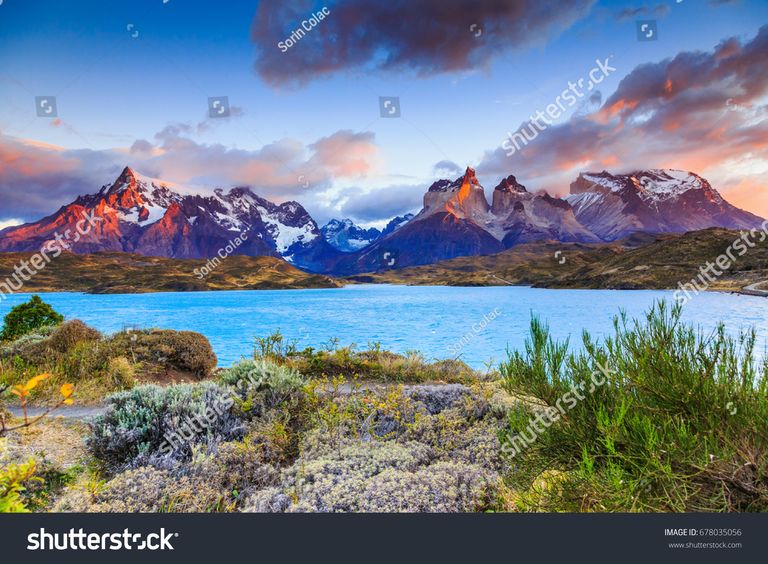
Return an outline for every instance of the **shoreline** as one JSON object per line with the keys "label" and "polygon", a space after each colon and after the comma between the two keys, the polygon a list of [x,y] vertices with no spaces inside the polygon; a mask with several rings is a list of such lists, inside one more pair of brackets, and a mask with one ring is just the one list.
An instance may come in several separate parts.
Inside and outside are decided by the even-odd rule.
{"label": "shoreline", "polygon": [[[0,304],[14,296],[26,297],[36,294],[76,294],[92,296],[126,296],[160,294],[206,294],[232,292],[255,292],[278,291],[285,292],[323,290],[337,290],[354,287],[376,286],[381,287],[422,287],[463,288],[467,289],[508,287],[515,288],[529,288],[543,290],[593,290],[638,292],[643,291],[666,291],[673,292],[679,289],[674,287],[600,287],[587,285],[581,286],[539,286],[532,284],[517,284],[509,283],[487,284],[469,284],[465,285],[440,283],[429,284],[421,283],[376,282],[372,281],[360,282],[337,279],[340,285],[334,286],[301,287],[223,288],[195,289],[144,289],[131,292],[95,292],[74,288],[53,289],[49,288],[37,288],[0,297]],[[758,287],[763,286],[768,286],[768,280],[764,280],[739,288],[724,288],[710,287],[700,293],[719,293],[734,294],[758,297],[768,297],[768,289],[764,290]]]}

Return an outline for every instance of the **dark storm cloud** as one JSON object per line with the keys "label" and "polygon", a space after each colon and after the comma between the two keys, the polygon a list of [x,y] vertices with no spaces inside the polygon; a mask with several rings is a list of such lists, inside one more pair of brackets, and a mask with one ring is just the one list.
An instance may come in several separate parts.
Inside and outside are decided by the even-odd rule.
{"label": "dark storm cloud", "polygon": [[[407,70],[423,76],[445,72],[478,68],[487,65],[493,57],[503,52],[545,42],[587,14],[596,0],[419,0],[340,0],[321,3],[306,1],[288,2],[268,0],[260,3],[253,22],[251,35],[256,48],[256,71],[265,80],[275,85],[306,83],[316,78],[347,70]],[[329,14],[308,31],[302,30],[302,22],[325,6],[329,9]],[[277,45],[298,29],[305,34],[285,52]]]}

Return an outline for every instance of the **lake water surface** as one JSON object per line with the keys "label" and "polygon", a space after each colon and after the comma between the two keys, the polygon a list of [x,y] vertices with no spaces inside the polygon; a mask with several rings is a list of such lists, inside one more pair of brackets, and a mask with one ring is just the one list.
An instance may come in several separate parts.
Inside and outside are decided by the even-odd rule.
{"label": "lake water surface", "polygon": [[[583,328],[598,337],[612,332],[612,319],[622,307],[631,317],[639,317],[658,299],[672,300],[672,291],[554,290],[513,286],[495,287],[442,287],[375,285],[358,285],[337,289],[199,292],[116,295],[90,295],[75,293],[40,294],[67,318],[77,318],[108,334],[130,326],[196,331],[207,335],[223,367],[252,353],[254,338],[266,336],[278,329],[289,339],[296,339],[300,347],[320,347],[334,337],[343,345],[354,343],[363,348],[370,342],[380,341],[384,348],[399,352],[416,348],[428,358],[450,358],[460,354],[464,362],[481,369],[486,361],[504,359],[506,348],[522,348],[532,313],[549,323],[552,333],[559,338],[571,337],[571,345],[579,346]],[[721,320],[731,333],[753,326],[757,329],[760,353],[768,346],[768,298],[712,292],[698,295],[684,307],[684,319],[709,331]],[[0,316],[4,316],[11,307],[28,299],[29,295],[18,294],[0,302]]]}

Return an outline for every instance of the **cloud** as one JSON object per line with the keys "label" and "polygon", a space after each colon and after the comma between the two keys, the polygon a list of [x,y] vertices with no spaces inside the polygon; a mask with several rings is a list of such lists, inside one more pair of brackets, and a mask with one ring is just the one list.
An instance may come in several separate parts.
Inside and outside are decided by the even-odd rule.
{"label": "cloud", "polygon": [[459,165],[452,161],[448,160],[441,160],[433,165],[433,172],[438,176],[448,176],[452,177],[463,172],[463,169]]}
{"label": "cloud", "polygon": [[669,6],[665,4],[659,4],[654,7],[648,6],[643,6],[635,8],[625,8],[619,11],[615,15],[615,19],[618,21],[625,21],[642,17],[663,17],[669,14],[670,10]]}
{"label": "cloud", "polygon": [[396,216],[418,210],[422,207],[423,196],[428,184],[406,185],[402,183],[381,188],[366,190],[359,188],[346,189],[327,210],[318,210],[320,215],[326,215],[330,217],[348,217],[359,223],[372,223],[386,221]]}
{"label": "cloud", "polygon": [[78,195],[95,192],[110,177],[114,179],[121,170],[108,155],[90,150],[64,150],[48,144],[0,136],[0,200],[2,204],[0,211],[0,220],[5,221],[11,219],[32,220],[54,212],[56,208],[75,199]]}
{"label": "cloud", "polygon": [[[256,72],[266,81],[274,85],[297,85],[343,71],[410,70],[421,76],[486,67],[495,56],[508,51],[542,44],[588,14],[595,0],[421,0],[417,3],[410,0],[368,0],[344,1],[336,0],[320,5],[308,1],[288,2],[261,2],[252,24],[251,36],[256,48]],[[324,6],[328,7],[329,15],[308,30],[302,30],[303,22]],[[284,52],[278,45],[293,35],[297,42]]]}
{"label": "cloud", "polygon": [[314,153],[309,165],[328,169],[336,177],[355,177],[364,176],[370,172],[376,160],[377,154],[377,148],[374,142],[374,134],[370,132],[356,133],[350,130],[341,130],[308,146]]}
{"label": "cloud", "polygon": [[582,117],[591,114],[600,109],[602,105],[602,92],[599,90],[595,90],[579,103],[576,107],[573,113],[573,117]]}
{"label": "cloud", "polygon": [[[682,52],[670,59],[638,66],[622,79],[617,89],[596,112],[586,115],[577,115],[561,125],[551,126],[508,158],[501,147],[487,152],[478,168],[485,173],[508,174],[513,172],[525,183],[535,179],[540,187],[562,194],[579,171],[609,169],[617,172],[641,168],[679,168],[695,171],[716,180],[726,178],[723,170],[727,162],[747,156],[758,162],[768,162],[768,126],[766,101],[768,94],[768,26],[763,26],[752,39],[744,43],[735,38],[724,40],[709,52]],[[768,214],[768,209],[760,208],[757,213]]]}
{"label": "cloud", "polygon": [[191,186],[186,191],[209,192],[216,187],[250,186],[260,195],[278,202],[303,197],[308,193],[326,188],[339,179],[358,179],[370,174],[378,161],[378,150],[373,133],[342,130],[307,145],[293,139],[282,139],[253,150],[231,148],[218,144],[201,143],[191,138],[197,127],[187,124],[171,124],[157,133],[153,142],[143,139],[136,140],[130,147],[99,151],[85,150],[67,150],[47,144],[0,135],[0,199],[3,203],[0,220],[15,218],[35,220],[74,200],[77,196],[96,192],[104,183],[111,183],[128,164],[142,173],[179,185]]}

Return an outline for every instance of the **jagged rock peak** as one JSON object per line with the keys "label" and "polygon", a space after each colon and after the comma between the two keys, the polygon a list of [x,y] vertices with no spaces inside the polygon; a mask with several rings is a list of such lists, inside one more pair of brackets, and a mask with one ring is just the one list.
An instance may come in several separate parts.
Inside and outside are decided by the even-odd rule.
{"label": "jagged rock peak", "polygon": [[519,183],[514,175],[510,175],[507,177],[502,179],[499,184],[494,188],[498,191],[517,192],[523,193],[528,191],[525,186]]}

